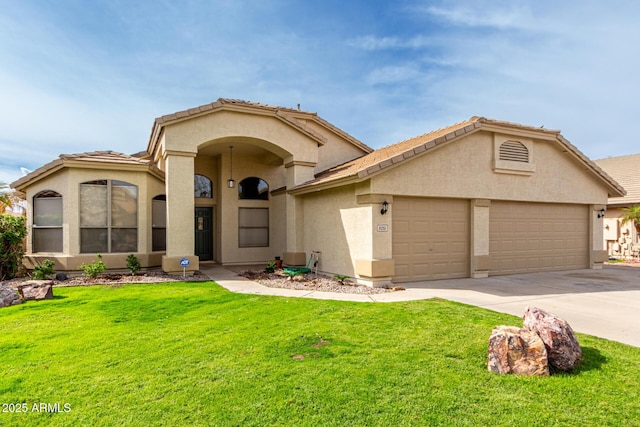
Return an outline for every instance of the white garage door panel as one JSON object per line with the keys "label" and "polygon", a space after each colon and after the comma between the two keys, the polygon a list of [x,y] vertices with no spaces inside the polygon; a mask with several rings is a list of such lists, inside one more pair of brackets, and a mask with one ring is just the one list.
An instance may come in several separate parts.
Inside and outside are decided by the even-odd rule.
{"label": "white garage door panel", "polygon": [[584,205],[577,205],[501,202],[493,201],[490,208],[490,251],[492,262],[490,274],[494,275],[541,271],[586,268],[588,263],[588,207]]}
{"label": "white garage door panel", "polygon": [[395,197],[393,207],[393,257],[395,261],[395,271],[394,282],[401,282],[463,277],[469,277],[469,202],[465,200],[433,199]]}

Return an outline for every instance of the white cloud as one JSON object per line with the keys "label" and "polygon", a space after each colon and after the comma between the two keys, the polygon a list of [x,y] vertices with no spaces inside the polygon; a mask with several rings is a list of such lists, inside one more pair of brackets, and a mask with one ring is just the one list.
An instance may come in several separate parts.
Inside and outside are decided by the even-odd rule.
{"label": "white cloud", "polygon": [[422,11],[431,15],[449,22],[456,25],[475,27],[490,27],[500,29],[518,29],[531,28],[531,24],[532,18],[530,9],[523,5],[513,1],[505,2],[476,2],[460,6],[459,3],[452,7],[425,6]]}
{"label": "white cloud", "polygon": [[424,35],[419,35],[406,39],[394,36],[390,37],[379,37],[370,35],[353,38],[347,41],[347,45],[353,47],[369,51],[393,49],[420,49],[432,46],[435,44],[432,37]]}

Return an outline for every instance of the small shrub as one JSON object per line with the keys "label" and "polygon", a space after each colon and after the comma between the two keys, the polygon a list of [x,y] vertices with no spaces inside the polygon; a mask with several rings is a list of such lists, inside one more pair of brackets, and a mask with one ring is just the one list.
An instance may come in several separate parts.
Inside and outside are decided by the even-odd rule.
{"label": "small shrub", "polygon": [[136,273],[140,270],[141,266],[139,258],[137,258],[134,254],[130,254],[127,258],[127,267],[130,271],[132,276],[136,275]]}
{"label": "small shrub", "polygon": [[24,254],[23,241],[27,231],[25,225],[25,217],[18,217],[8,214],[4,214],[0,213],[0,280],[10,279],[15,277],[20,271]]}
{"label": "small shrub", "polygon": [[82,264],[78,267],[84,272],[84,275],[91,278],[95,278],[106,270],[106,266],[102,260],[102,256],[98,253],[97,256],[98,260],[92,263],[86,264]]}
{"label": "small shrub", "polygon": [[336,274],[332,277],[335,279],[342,285],[344,285],[347,280],[350,279],[350,276]]}
{"label": "small shrub", "polygon": [[277,265],[276,261],[272,260],[271,262],[270,260],[265,268],[265,272],[268,273],[274,273],[276,269]]}
{"label": "small shrub", "polygon": [[54,266],[55,266],[55,262],[49,259],[45,259],[41,264],[35,266],[32,274],[32,278],[38,280],[44,280],[55,273]]}

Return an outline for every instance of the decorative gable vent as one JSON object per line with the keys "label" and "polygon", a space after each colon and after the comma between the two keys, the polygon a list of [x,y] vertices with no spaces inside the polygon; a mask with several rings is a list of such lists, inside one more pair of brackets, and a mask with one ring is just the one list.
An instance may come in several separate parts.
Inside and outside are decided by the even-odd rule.
{"label": "decorative gable vent", "polygon": [[507,141],[500,145],[499,150],[499,159],[502,160],[529,163],[529,152],[526,146],[520,142],[516,141]]}

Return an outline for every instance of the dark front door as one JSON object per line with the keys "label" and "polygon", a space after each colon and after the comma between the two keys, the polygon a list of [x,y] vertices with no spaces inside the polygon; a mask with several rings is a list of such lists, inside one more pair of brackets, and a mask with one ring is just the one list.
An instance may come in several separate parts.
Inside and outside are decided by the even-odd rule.
{"label": "dark front door", "polygon": [[199,256],[199,260],[202,261],[213,260],[213,208],[209,207],[195,207],[195,255]]}

